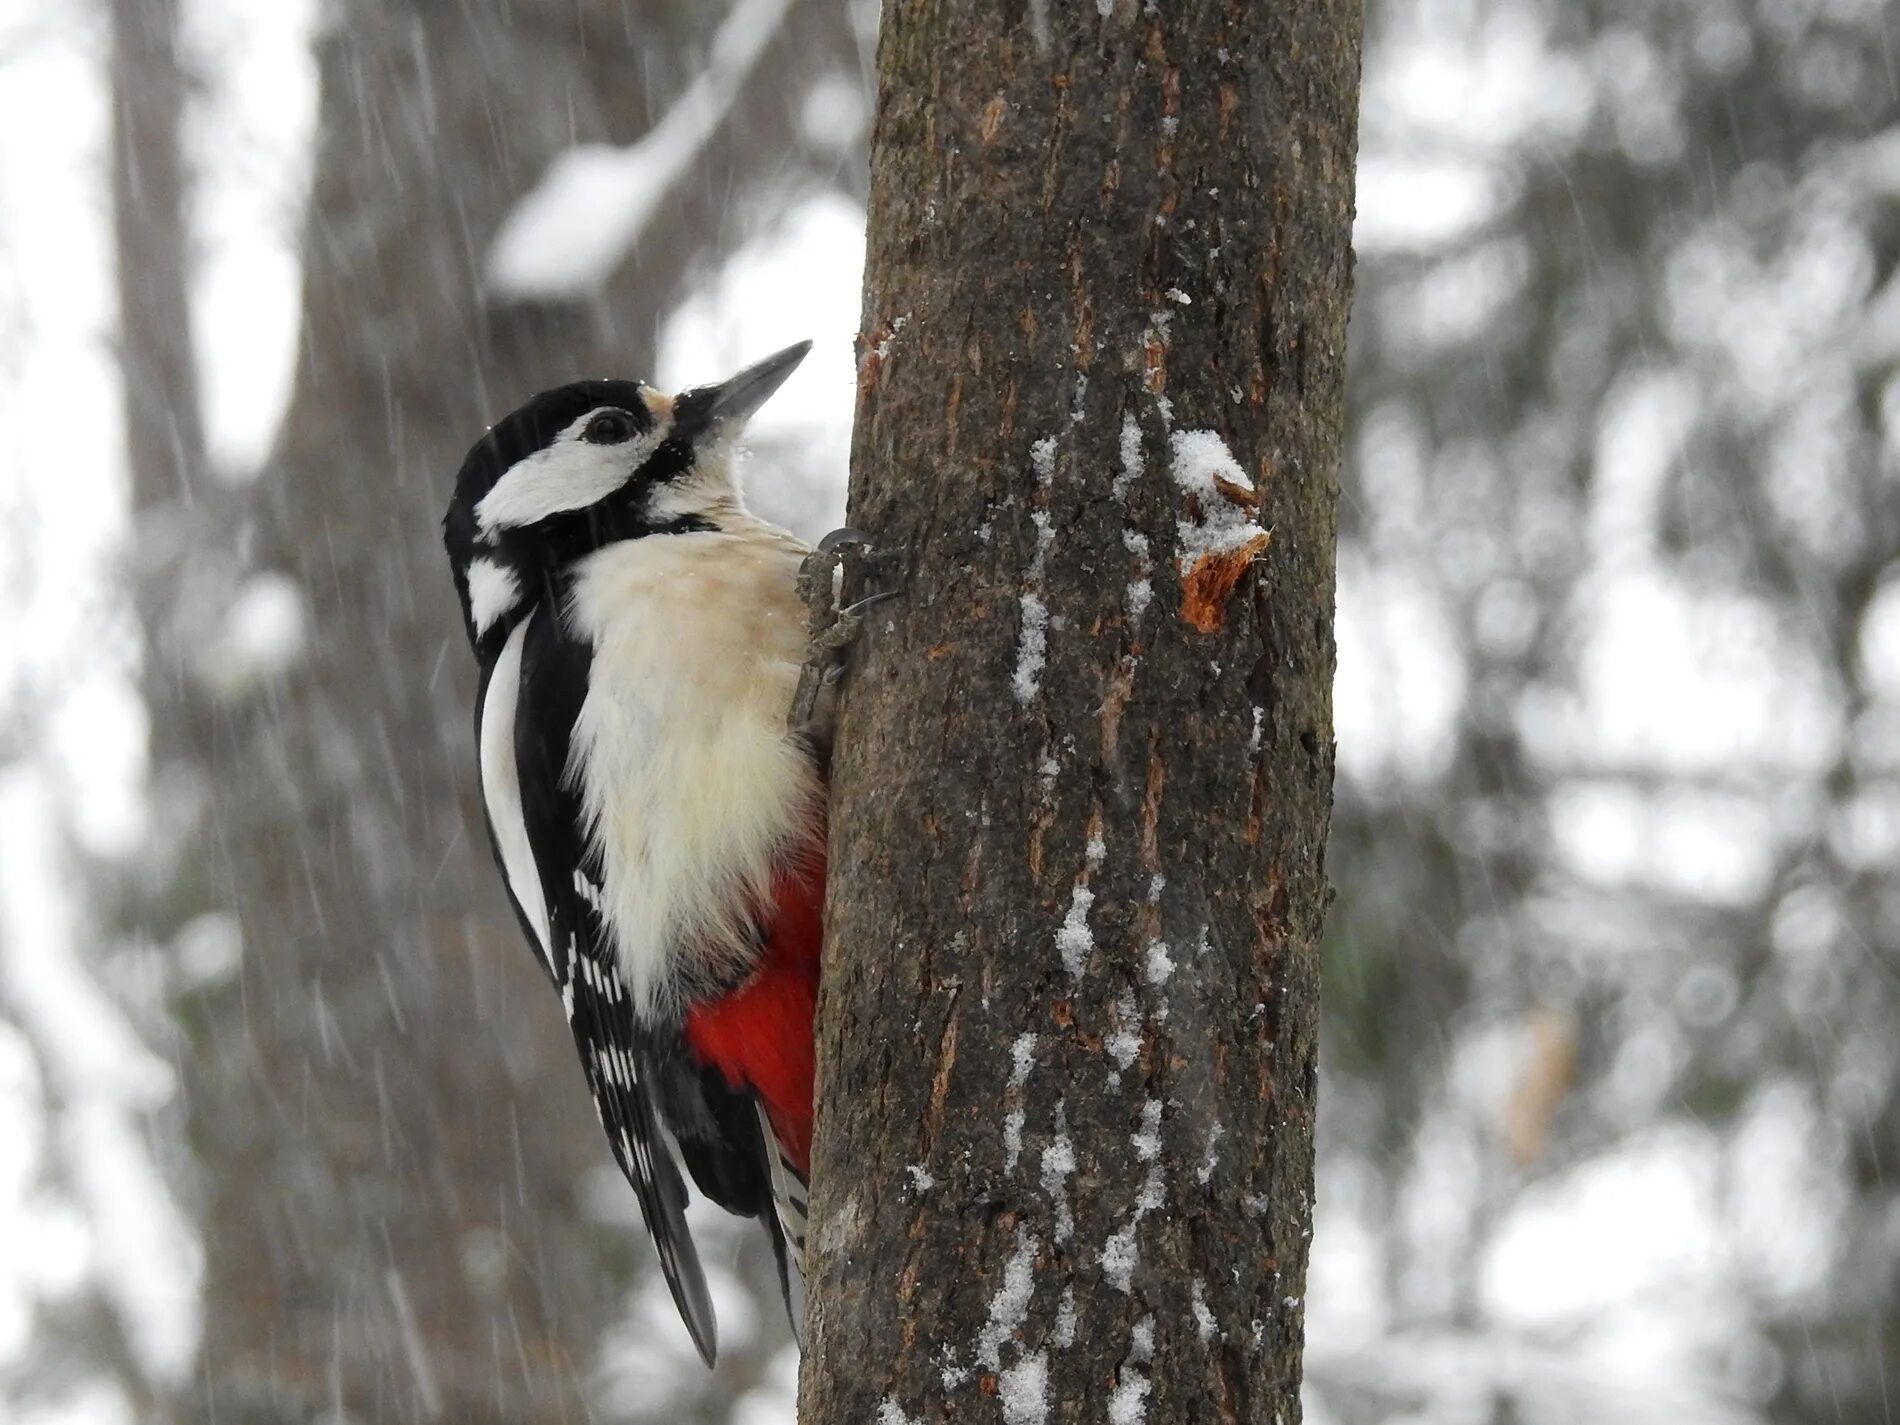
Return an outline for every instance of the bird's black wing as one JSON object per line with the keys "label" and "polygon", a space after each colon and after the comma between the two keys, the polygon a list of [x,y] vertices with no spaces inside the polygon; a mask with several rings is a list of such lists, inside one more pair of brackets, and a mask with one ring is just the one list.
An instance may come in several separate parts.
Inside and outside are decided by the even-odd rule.
{"label": "bird's black wing", "polygon": [[586,692],[590,651],[564,634],[557,619],[543,609],[531,616],[522,632],[514,744],[521,814],[545,906],[547,941],[542,954],[562,1001],[600,1120],[618,1164],[634,1188],[672,1296],[703,1358],[711,1365],[716,1355],[716,1319],[686,1217],[687,1192],[655,1104],[663,1065],[650,1031],[639,1024],[614,961],[600,910],[600,873],[586,840],[581,802],[567,775],[572,730]]}
{"label": "bird's black wing", "polygon": [[[793,1240],[775,1198],[772,1162],[782,1160],[758,1102],[748,1090],[733,1089],[719,1070],[697,1062],[677,1028],[663,1032],[654,1029],[650,1043],[654,1099],[694,1182],[705,1196],[734,1214],[759,1218],[769,1232],[789,1322],[802,1347],[803,1331],[802,1224]],[[800,1212],[803,1207],[803,1181],[788,1164],[780,1170],[781,1177],[798,1183]]]}

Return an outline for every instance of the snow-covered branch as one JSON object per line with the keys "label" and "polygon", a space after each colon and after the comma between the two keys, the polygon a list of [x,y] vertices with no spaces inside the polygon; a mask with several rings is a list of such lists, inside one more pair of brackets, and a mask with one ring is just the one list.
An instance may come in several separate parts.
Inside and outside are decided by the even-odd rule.
{"label": "snow-covered branch", "polygon": [[708,65],[654,127],[630,147],[585,143],[563,153],[503,221],[488,252],[486,280],[492,296],[516,300],[576,299],[598,291],[635,249],[663,203],[702,158],[789,12],[795,0],[739,0],[714,35]]}

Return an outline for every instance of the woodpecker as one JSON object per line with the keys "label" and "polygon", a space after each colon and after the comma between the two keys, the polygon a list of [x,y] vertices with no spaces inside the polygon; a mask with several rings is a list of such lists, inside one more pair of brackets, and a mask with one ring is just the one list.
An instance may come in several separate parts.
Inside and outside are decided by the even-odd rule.
{"label": "woodpecker", "polygon": [[707,1365],[716,1359],[716,1321],[686,1217],[682,1166],[701,1193],[733,1213],[759,1218],[769,1233],[793,1330],[802,1328],[802,1259],[813,1108],[813,1033],[825,876],[825,729],[822,719],[787,725],[806,662],[808,618],[798,578],[812,550],[746,509],[735,476],[735,443],[745,423],[806,356],[802,342],[717,383],[669,396],[635,380],[584,380],[540,394],[488,430],[465,458],[444,521],[445,547],[480,676],[474,723],[482,799],[496,862],[525,935],[560,997],[610,1150],[635,1191],[676,1306]]}

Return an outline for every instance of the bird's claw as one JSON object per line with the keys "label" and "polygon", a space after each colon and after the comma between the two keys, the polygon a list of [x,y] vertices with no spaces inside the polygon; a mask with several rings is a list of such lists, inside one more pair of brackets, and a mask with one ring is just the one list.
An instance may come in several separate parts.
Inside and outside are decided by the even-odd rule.
{"label": "bird's claw", "polygon": [[870,547],[871,542],[870,537],[862,531],[852,527],[846,526],[832,530],[821,538],[816,547],[818,553],[831,554],[850,546]]}
{"label": "bird's claw", "polygon": [[[845,526],[828,533],[802,562],[796,585],[810,617],[806,659],[802,667],[788,718],[790,730],[818,740],[817,713],[821,695],[841,682],[847,669],[847,653],[862,629],[864,614],[870,609],[897,596],[894,591],[873,594],[840,608],[838,601],[839,586],[862,568],[873,548],[868,534]],[[839,579],[841,569],[847,578]]]}

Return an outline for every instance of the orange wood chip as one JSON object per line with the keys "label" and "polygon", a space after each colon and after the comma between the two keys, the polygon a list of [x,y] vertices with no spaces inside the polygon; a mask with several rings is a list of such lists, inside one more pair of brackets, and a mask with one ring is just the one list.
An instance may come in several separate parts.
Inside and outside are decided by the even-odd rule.
{"label": "orange wood chip", "polygon": [[1270,535],[1263,531],[1243,545],[1231,551],[1201,557],[1187,573],[1183,581],[1182,618],[1199,632],[1212,634],[1222,627],[1225,606],[1249,565],[1269,546]]}

